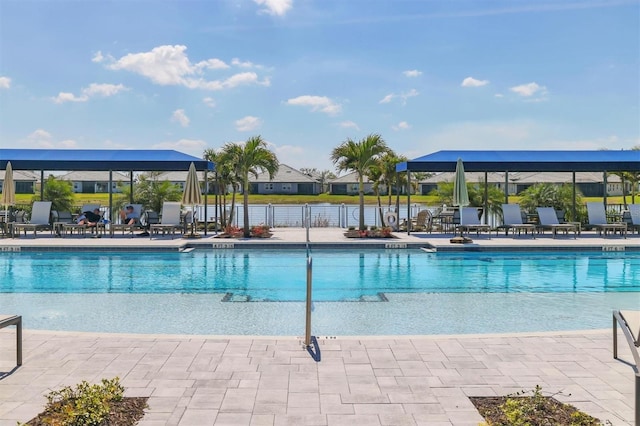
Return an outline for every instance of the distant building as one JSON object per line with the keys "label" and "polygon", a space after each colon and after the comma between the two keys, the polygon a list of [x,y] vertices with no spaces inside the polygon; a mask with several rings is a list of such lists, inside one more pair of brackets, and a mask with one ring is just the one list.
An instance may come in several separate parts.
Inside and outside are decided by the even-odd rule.
{"label": "distant building", "polygon": [[[559,185],[572,183],[573,178],[571,172],[513,172],[507,174],[508,195],[518,195],[533,185],[544,183]],[[605,193],[605,188],[603,174],[599,172],[576,172],[576,188],[586,197],[603,197]],[[436,188],[439,182],[453,182],[455,173],[451,172],[437,174],[420,182],[420,194],[427,195]],[[620,177],[609,174],[607,178],[606,192],[608,196],[617,196],[622,195],[622,183]],[[488,183],[497,187],[504,191],[505,183],[505,172],[488,172],[487,177]],[[476,183],[484,186],[484,172],[465,172],[467,183]],[[627,182],[626,194],[631,193],[631,185]]]}
{"label": "distant building", "polygon": [[321,192],[320,183],[312,177],[284,164],[280,164],[278,171],[271,180],[266,172],[259,174],[257,178],[250,175],[250,193],[259,194],[277,194],[316,195]]}
{"label": "distant building", "polygon": [[[30,171],[14,170],[13,173],[13,178],[15,186],[15,194],[33,194],[35,191],[35,187],[36,183],[39,179],[36,174]],[[5,170],[3,168],[0,172],[0,191],[2,190],[4,183],[5,174]]]}
{"label": "distant building", "polygon": [[[173,184],[178,186],[182,191],[184,188],[188,172],[189,171],[169,171],[158,174],[156,178],[159,181],[168,181]],[[209,194],[214,193],[214,181],[213,183],[214,173],[210,171],[207,175],[210,182],[209,187]],[[204,191],[204,171],[197,171],[198,180],[200,184],[202,193]]]}
{"label": "distant building", "polygon": [[[73,192],[78,193],[109,193],[109,172],[99,171],[73,171],[59,177],[60,180],[71,181],[73,188]],[[118,185],[129,184],[130,178],[125,174],[118,172],[112,172],[112,179],[111,192],[116,193],[121,191]]]}
{"label": "distant building", "polygon": [[[359,184],[357,172],[352,172],[350,173],[332,180],[329,183],[329,192],[333,195],[357,195],[359,192]],[[364,194],[374,194],[373,183],[365,175],[364,180]],[[380,188],[380,194],[386,194],[386,188]]]}

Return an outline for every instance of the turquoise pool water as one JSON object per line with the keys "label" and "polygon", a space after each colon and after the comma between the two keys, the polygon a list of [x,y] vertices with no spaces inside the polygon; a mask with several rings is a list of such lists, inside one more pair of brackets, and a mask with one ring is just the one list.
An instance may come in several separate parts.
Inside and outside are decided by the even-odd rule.
{"label": "turquoise pool water", "polygon": [[[555,253],[427,253],[417,250],[313,250],[313,271],[314,324],[321,328],[316,334],[422,334],[470,332],[535,331],[607,327],[612,308],[640,309],[640,253],[561,252]],[[304,329],[304,300],[306,292],[306,252],[298,250],[232,250],[194,251],[188,253],[88,252],[4,253],[0,256],[0,311],[23,314],[26,327],[98,331],[216,334],[261,334],[276,335],[301,334]]]}

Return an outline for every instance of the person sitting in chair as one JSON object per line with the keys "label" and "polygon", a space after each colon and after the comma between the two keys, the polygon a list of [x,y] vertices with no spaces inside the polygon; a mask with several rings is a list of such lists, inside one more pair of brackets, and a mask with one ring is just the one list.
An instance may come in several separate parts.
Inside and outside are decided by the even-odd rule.
{"label": "person sitting in chair", "polygon": [[81,214],[76,220],[79,225],[96,226],[97,222],[101,220],[102,216],[101,216],[99,208],[96,208],[92,211],[86,211]]}
{"label": "person sitting in chair", "polygon": [[133,225],[139,223],[140,219],[138,215],[134,210],[133,206],[129,205],[127,205],[124,210],[120,211],[121,223],[124,224],[129,225]]}

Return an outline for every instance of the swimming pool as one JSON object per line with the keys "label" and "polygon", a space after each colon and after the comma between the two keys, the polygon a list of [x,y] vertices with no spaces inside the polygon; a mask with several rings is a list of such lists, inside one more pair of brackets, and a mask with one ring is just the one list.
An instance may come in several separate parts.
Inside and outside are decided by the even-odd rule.
{"label": "swimming pool", "polygon": [[[559,252],[555,253],[426,253],[419,250],[313,250],[314,335],[475,333],[597,328],[609,326],[611,309],[638,309],[640,305],[640,253]],[[304,303],[306,284],[306,252],[299,250],[197,250],[187,253],[105,252],[81,252],[9,253],[0,255],[0,311],[22,313],[26,327],[70,330],[160,333],[298,335],[304,332]]]}

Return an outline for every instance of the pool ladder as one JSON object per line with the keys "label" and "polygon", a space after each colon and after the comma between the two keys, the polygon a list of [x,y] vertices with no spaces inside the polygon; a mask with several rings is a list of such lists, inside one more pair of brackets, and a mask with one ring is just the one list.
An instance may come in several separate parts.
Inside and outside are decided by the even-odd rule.
{"label": "pool ladder", "polygon": [[312,271],[313,261],[307,241],[307,255],[306,278],[306,314],[305,335],[304,346],[314,360],[318,363],[321,359],[321,356],[319,346],[316,337],[311,335],[311,318],[313,309],[312,294]]}

